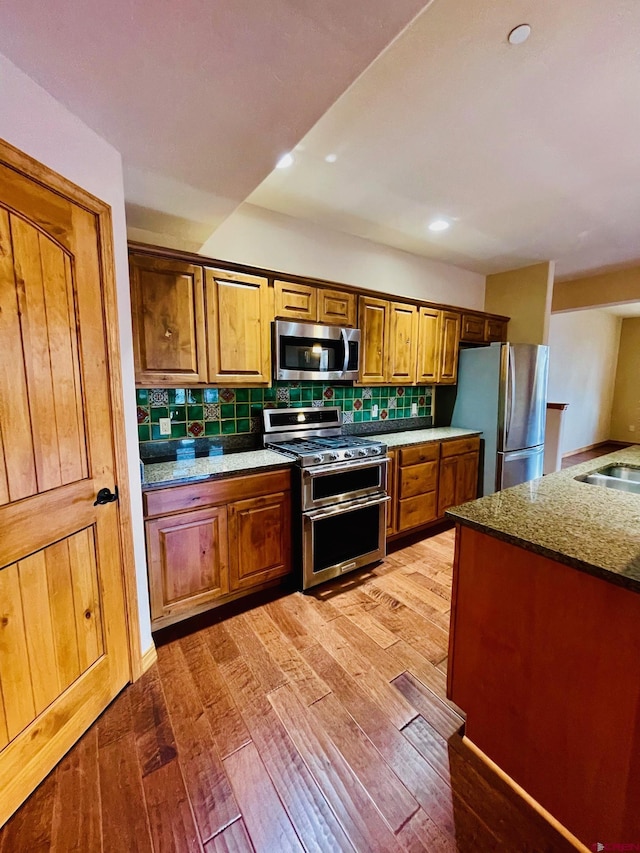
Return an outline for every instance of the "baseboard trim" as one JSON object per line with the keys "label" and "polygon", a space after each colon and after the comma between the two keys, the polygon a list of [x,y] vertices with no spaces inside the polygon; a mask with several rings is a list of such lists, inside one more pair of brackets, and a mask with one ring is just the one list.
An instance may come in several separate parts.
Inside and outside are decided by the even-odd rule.
{"label": "baseboard trim", "polygon": [[141,668],[143,674],[153,666],[158,660],[158,656],[156,648],[153,643],[142,655],[141,662]]}
{"label": "baseboard trim", "polygon": [[602,441],[586,446],[566,452],[562,454],[562,459],[568,458],[581,453],[597,449],[604,446],[613,445],[624,447],[637,443],[635,442],[626,442],[618,440],[605,440],[607,441]]}
{"label": "baseboard trim", "polygon": [[461,738],[465,745],[497,775],[520,797],[524,800],[545,820],[577,850],[581,853],[590,853],[590,849],[577,838],[524,789],[503,770],[465,735]]}

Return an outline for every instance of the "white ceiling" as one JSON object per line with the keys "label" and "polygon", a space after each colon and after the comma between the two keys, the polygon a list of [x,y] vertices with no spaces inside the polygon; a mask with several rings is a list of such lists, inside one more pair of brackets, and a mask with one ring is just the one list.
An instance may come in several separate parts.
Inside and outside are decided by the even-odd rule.
{"label": "white ceiling", "polygon": [[[176,241],[196,248],[243,201],[486,274],[552,258],[562,278],[640,258],[640,49],[640,0],[491,0],[393,0],[324,1],[244,0],[234,3],[67,0],[3,0],[0,50],[123,153],[129,225],[175,236]],[[530,40],[517,48],[508,44],[507,31],[525,20],[533,27]],[[425,227],[434,216],[449,217],[450,230],[433,236]],[[271,171],[279,155],[293,148],[297,160],[289,170]],[[329,152],[338,155],[332,166],[323,160]]]}

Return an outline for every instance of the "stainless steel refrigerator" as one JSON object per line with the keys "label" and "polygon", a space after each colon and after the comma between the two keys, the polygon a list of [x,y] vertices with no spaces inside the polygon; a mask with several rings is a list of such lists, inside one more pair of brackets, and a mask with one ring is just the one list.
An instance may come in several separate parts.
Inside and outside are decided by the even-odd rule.
{"label": "stainless steel refrigerator", "polygon": [[479,429],[483,431],[484,458],[481,462],[483,494],[487,494],[543,476],[544,437],[546,414],[548,363],[548,347],[525,344],[494,343],[487,347],[460,350],[457,391],[451,422],[452,426]]}

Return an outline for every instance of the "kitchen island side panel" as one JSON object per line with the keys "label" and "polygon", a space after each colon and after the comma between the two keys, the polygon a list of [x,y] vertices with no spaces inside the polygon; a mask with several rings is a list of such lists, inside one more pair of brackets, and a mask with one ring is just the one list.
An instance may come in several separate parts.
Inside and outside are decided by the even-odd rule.
{"label": "kitchen island side panel", "polygon": [[640,622],[640,595],[468,527],[458,526],[453,600],[449,697],[467,713],[466,736],[587,846],[601,839],[640,839],[640,667],[637,648],[637,633]]}

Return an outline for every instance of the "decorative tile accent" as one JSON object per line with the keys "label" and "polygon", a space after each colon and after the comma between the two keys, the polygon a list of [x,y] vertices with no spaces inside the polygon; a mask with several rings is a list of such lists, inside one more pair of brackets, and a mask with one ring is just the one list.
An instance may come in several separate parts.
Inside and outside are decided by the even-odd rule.
{"label": "decorative tile accent", "polygon": [[332,400],[334,396],[334,389],[330,387],[324,389],[323,395],[326,400]]}
{"label": "decorative tile accent", "polygon": [[204,423],[197,421],[193,421],[189,423],[187,430],[190,435],[196,438],[204,433]]}
{"label": "decorative tile accent", "polygon": [[425,398],[424,396],[420,396],[417,401],[419,406],[424,406],[425,404]]}
{"label": "decorative tile accent", "polygon": [[149,411],[141,406],[137,406],[137,420],[138,424],[144,424],[149,422],[150,418]]}
{"label": "decorative tile accent", "polygon": [[315,408],[319,408],[323,407],[323,400],[319,399],[316,399],[312,400],[312,407]]}
{"label": "decorative tile accent", "polygon": [[388,400],[388,408],[391,409],[395,409],[397,404],[397,402],[396,397],[389,397]]}
{"label": "decorative tile accent", "polygon": [[399,397],[403,396],[405,393],[405,388],[401,386],[396,388],[396,395]]}
{"label": "decorative tile accent", "polygon": [[233,389],[224,388],[219,391],[219,397],[226,403],[231,403],[235,398],[235,393]]}
{"label": "decorative tile accent", "polygon": [[359,399],[355,399],[353,403],[353,408],[358,412],[362,409],[363,405],[363,401]]}
{"label": "decorative tile accent", "polygon": [[382,409],[380,413],[380,418],[381,420],[385,420],[388,418],[389,414],[387,410],[388,409]]}
{"label": "decorative tile accent", "polygon": [[150,392],[150,406],[167,406],[169,402],[169,393],[167,389],[151,389]]}
{"label": "decorative tile accent", "polygon": [[205,421],[220,420],[220,407],[218,403],[204,403],[204,417]]}
{"label": "decorative tile accent", "polygon": [[250,433],[262,433],[262,423],[261,418],[257,417],[252,417],[250,420]]}
{"label": "decorative tile accent", "polygon": [[278,387],[277,390],[276,398],[278,402],[289,402],[290,398],[289,387]]}
{"label": "decorative tile accent", "polygon": [[373,389],[370,387],[363,387],[362,390],[362,399],[372,399],[373,393]]}
{"label": "decorative tile accent", "polygon": [[353,412],[347,411],[343,411],[343,423],[346,424],[351,424],[355,421],[353,420],[354,416]]}

